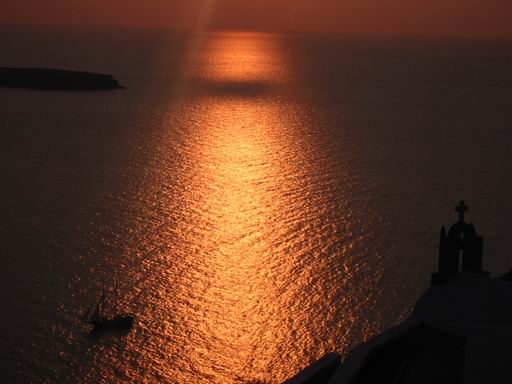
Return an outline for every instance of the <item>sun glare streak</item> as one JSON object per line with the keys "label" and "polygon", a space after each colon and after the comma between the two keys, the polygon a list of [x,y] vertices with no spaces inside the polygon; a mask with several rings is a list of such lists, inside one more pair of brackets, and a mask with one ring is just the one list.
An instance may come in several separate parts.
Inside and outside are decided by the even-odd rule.
{"label": "sun glare streak", "polygon": [[[171,382],[177,377],[192,383],[234,383],[255,380],[284,380],[306,362],[321,355],[325,342],[315,330],[320,329],[337,316],[336,309],[320,298],[335,297],[340,291],[317,277],[319,270],[327,271],[327,280],[339,280],[327,254],[337,247],[339,224],[329,223],[328,211],[335,208],[310,186],[325,185],[321,179],[329,168],[325,158],[316,153],[310,137],[302,134],[302,125],[316,122],[307,109],[301,111],[302,104],[283,101],[288,88],[295,80],[295,75],[279,39],[271,35],[248,33],[212,33],[199,45],[183,77],[189,82],[183,100],[170,100],[166,123],[155,139],[155,183],[147,183],[160,213],[153,218],[156,228],[144,241],[155,253],[144,259],[147,279],[141,292],[147,299],[146,318],[151,319],[159,307],[159,324],[149,339],[149,345],[144,346],[150,366]],[[348,330],[357,317],[346,310],[343,328]],[[330,232],[328,244],[315,240],[326,236]],[[294,337],[293,350],[289,345],[290,335]],[[327,318],[317,314],[323,311]]]}
{"label": "sun glare streak", "polygon": [[183,98],[189,85],[189,79],[187,76],[187,69],[199,55],[207,32],[211,21],[211,19],[217,0],[202,0],[198,10],[197,16],[195,20],[187,51],[184,56],[183,63],[178,80],[174,87],[174,102],[179,103]]}
{"label": "sun glare streak", "polygon": [[258,34],[234,33],[216,33],[206,42],[187,77],[195,82],[190,91],[198,98],[190,118],[194,127],[190,131],[188,147],[188,181],[191,193],[185,196],[185,205],[197,207],[194,220],[197,227],[185,234],[187,243],[194,244],[195,270],[180,283],[193,298],[189,307],[184,307],[177,315],[184,335],[190,329],[194,329],[193,341],[196,349],[188,354],[190,360],[176,362],[180,365],[191,364],[214,382],[225,375],[240,375],[248,377],[267,370],[281,354],[277,340],[285,340],[288,329],[285,309],[289,297],[280,295],[279,290],[291,280],[300,285],[300,278],[291,278],[291,264],[283,263],[285,256],[277,244],[287,227],[277,225],[287,214],[287,175],[296,173],[293,162],[283,161],[289,124],[288,115],[281,104],[255,93],[246,92],[257,83],[273,89],[281,80],[285,71],[281,64],[279,49],[272,40]]}
{"label": "sun glare streak", "polygon": [[284,75],[287,71],[282,67],[280,60],[276,59],[279,55],[279,49],[267,39],[265,35],[247,32],[239,32],[235,33],[218,33],[215,39],[209,42],[206,48],[210,55],[215,55],[206,59],[206,63],[209,67],[209,71],[205,73],[203,70],[202,75],[206,75],[208,80],[223,82],[267,82],[279,80],[282,81]]}

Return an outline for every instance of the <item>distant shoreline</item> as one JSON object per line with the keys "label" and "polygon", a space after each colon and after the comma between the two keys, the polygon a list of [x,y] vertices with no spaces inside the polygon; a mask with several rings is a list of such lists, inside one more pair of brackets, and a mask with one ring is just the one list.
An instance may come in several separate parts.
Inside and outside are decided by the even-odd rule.
{"label": "distant shoreline", "polygon": [[58,69],[35,68],[0,67],[0,87],[19,88],[27,88],[37,90],[75,90],[79,91],[96,90],[110,90],[123,88],[111,75],[80,71],[74,71]]}

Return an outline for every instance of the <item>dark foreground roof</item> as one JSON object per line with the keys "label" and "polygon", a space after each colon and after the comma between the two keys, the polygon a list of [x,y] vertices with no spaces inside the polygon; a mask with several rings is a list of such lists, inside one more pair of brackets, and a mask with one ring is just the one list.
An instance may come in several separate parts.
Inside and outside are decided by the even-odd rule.
{"label": "dark foreground roof", "polygon": [[441,330],[425,325],[420,325],[416,328],[395,339],[367,356],[360,366],[359,373],[352,382],[357,384],[382,383],[414,383],[418,384],[425,383],[463,383],[464,373],[463,375],[465,347],[465,339]]}

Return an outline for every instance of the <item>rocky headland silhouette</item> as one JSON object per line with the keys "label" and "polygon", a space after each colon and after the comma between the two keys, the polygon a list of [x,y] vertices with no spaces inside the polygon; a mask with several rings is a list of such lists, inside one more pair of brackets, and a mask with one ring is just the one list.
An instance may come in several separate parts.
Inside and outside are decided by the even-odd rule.
{"label": "rocky headland silhouette", "polygon": [[110,75],[90,72],[65,70],[61,69],[39,68],[0,67],[0,87],[21,88],[26,88],[38,90],[110,90],[124,88]]}

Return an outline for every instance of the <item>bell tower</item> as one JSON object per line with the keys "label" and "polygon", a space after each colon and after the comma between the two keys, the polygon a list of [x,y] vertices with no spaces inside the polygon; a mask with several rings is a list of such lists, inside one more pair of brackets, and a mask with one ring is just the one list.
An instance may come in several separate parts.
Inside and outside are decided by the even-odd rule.
{"label": "bell tower", "polygon": [[[478,235],[473,224],[467,224],[464,220],[465,213],[469,210],[463,199],[455,209],[458,214],[458,221],[450,227],[448,233],[443,225],[441,229],[439,252],[439,271],[432,274],[431,281],[431,286],[441,285],[449,279],[461,272],[469,272],[479,274],[488,275],[488,272],[482,269],[483,247],[483,237]],[[462,263],[459,262],[462,256]]]}

